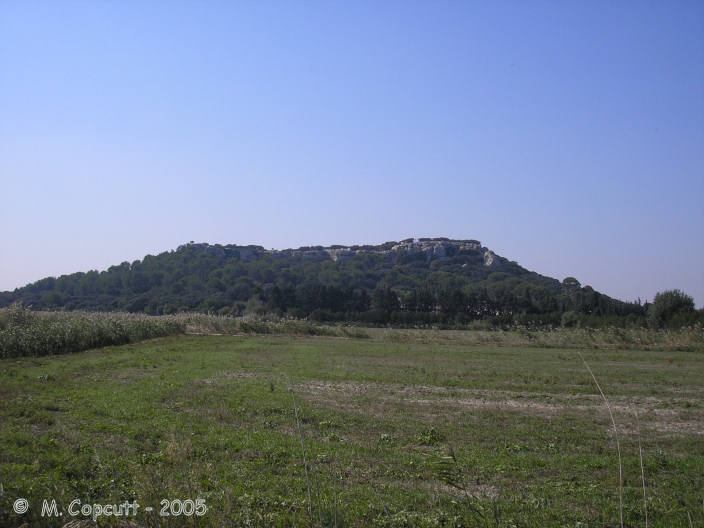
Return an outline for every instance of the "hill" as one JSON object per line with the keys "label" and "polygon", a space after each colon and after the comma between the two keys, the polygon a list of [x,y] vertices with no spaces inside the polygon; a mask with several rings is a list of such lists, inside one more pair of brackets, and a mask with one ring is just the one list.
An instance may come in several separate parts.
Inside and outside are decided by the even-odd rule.
{"label": "hill", "polygon": [[458,322],[487,318],[522,319],[538,322],[559,322],[566,312],[595,317],[631,315],[638,318],[644,314],[644,306],[613,299],[571,278],[560,281],[530,271],[482,246],[480,241],[420,238],[378,245],[314,247],[280,250],[268,250],[260,246],[214,245],[190,242],[171,251],[114,266],[104,271],[91,271],[43,279],[11,292],[0,293],[0,307],[19,301],[35,309],[93,310],[142,312],[154,314],[194,311],[241,315],[246,312],[271,313],[324,320],[357,320],[380,323],[392,322],[407,323]]}

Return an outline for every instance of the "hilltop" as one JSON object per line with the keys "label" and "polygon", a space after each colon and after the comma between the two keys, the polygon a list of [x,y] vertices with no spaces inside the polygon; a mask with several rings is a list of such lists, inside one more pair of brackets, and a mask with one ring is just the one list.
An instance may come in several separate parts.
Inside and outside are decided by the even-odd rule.
{"label": "hilltop", "polygon": [[541,322],[559,321],[565,312],[594,316],[641,316],[645,310],[638,304],[620,302],[581,284],[573,277],[561,281],[532,272],[485,247],[477,240],[454,240],[446,238],[421,238],[389,242],[380,245],[320,246],[275,250],[253,245],[241,246],[189,242],[171,251],[114,266],[104,271],[92,271],[46,278],[10,292],[0,293],[0,307],[19,301],[35,309],[77,309],[142,312],[160,314],[181,311],[197,311],[239,315],[246,313],[271,313],[324,320],[360,320],[370,322],[466,322],[473,319],[500,317],[514,319],[518,316]]}

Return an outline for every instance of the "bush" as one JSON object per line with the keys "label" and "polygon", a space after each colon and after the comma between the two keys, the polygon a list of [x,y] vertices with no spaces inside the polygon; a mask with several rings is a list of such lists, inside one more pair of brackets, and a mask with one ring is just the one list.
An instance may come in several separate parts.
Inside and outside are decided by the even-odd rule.
{"label": "bush", "polygon": [[648,311],[648,325],[652,328],[672,327],[676,325],[680,326],[694,324],[698,318],[694,308],[694,302],[692,297],[677,289],[658,293]]}
{"label": "bush", "polygon": [[572,311],[567,311],[562,314],[561,321],[561,326],[565,328],[571,328],[579,326],[580,320],[579,316],[576,312]]}

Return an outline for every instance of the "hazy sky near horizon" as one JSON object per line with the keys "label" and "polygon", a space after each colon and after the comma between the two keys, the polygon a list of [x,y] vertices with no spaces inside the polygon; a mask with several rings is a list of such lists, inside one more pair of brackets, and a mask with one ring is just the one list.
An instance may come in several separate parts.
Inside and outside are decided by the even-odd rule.
{"label": "hazy sky near horizon", "polygon": [[657,291],[680,287],[704,305],[704,2],[288,2],[45,2],[5,1],[0,4],[0,223],[4,226],[0,249],[0,292],[49,276],[106,267],[172,249],[187,241],[262,245],[268,248],[373,243],[416,237],[476,238],[497,253],[538,272],[561,279],[568,275],[622,300],[651,299]]}

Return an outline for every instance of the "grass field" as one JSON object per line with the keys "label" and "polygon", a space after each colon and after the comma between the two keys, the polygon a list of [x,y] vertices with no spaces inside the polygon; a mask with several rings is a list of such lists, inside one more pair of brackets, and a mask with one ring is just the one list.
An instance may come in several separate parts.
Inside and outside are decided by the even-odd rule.
{"label": "grass field", "polygon": [[[61,510],[73,500],[102,504],[136,500],[143,506],[134,521],[140,526],[439,526],[566,527],[619,526],[619,466],[609,413],[576,349],[462,344],[455,340],[391,338],[371,333],[372,338],[257,336],[177,336],[59,356],[0,359],[0,526],[61,526],[69,520],[40,517],[41,500],[55,498]],[[640,433],[647,490],[649,527],[704,526],[704,354],[690,351],[581,350],[611,403],[618,429],[623,459],[623,524],[646,527],[638,441]],[[161,499],[204,499],[209,511],[204,515],[158,517]],[[21,516],[13,512],[13,502],[20,496],[29,500],[30,510]]]}

